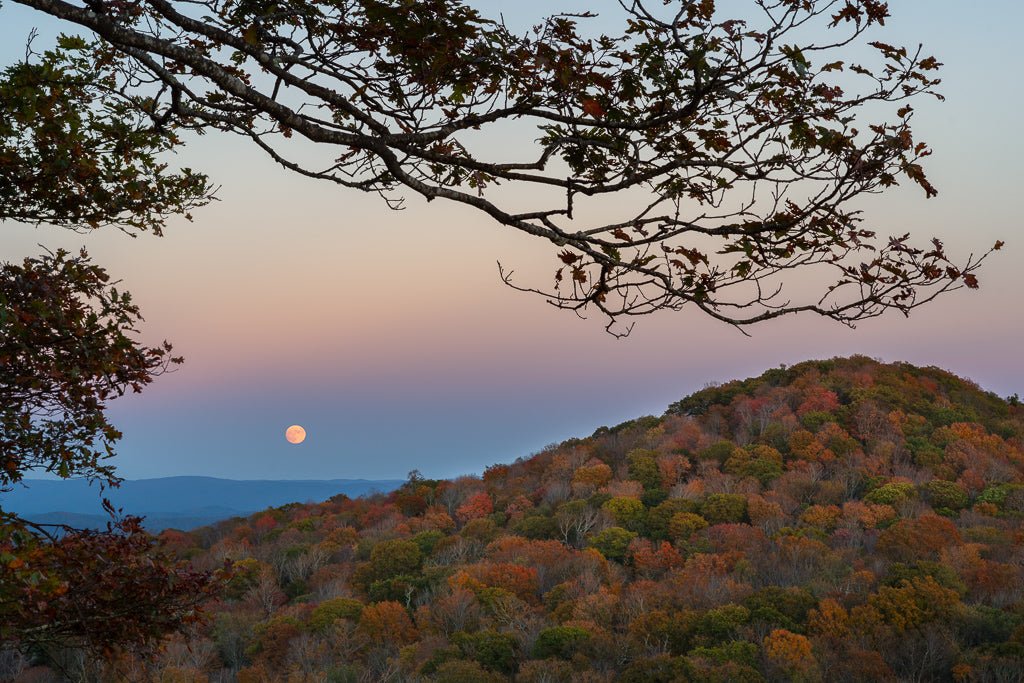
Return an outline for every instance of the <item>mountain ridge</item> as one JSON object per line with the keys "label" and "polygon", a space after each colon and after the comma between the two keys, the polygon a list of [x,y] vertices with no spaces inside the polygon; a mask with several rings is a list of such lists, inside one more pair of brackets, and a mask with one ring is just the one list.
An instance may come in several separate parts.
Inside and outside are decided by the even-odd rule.
{"label": "mountain ridge", "polygon": [[189,646],[214,651],[202,671],[256,681],[322,676],[330,680],[378,680],[388,677],[437,682],[682,683],[702,681],[992,681],[1024,679],[1024,408],[946,371],[855,356],[800,363],[692,393],[669,406],[663,415],[639,417],[486,469],[482,475],[435,481],[414,474],[395,491],[362,499],[291,505],[166,538],[199,568],[214,568],[228,558],[237,573],[225,599],[214,606],[217,627],[195,634]]}
{"label": "mountain ridge", "polygon": [[296,502],[319,502],[339,494],[358,496],[396,488],[402,481],[395,480],[343,479],[321,480],[238,480],[201,476],[174,476],[123,481],[120,486],[105,489],[101,496],[99,485],[81,479],[69,480],[32,479],[23,481],[12,491],[0,494],[0,507],[23,516],[74,526],[88,520],[88,527],[103,527],[109,519],[102,509],[101,501],[104,496],[125,513],[146,517],[145,527],[155,532],[173,525],[174,518],[179,518],[184,524],[176,527],[187,530],[231,517],[248,515],[263,509]]}
{"label": "mountain ridge", "polygon": [[672,404],[661,417],[639,417],[486,469],[482,475],[435,481],[413,473],[398,489],[362,498],[335,496],[318,503],[292,503],[194,530],[161,533],[164,544],[199,570],[231,569],[223,594],[208,606],[210,619],[148,661],[132,661],[155,680],[306,681],[406,680],[427,683],[714,683],[928,681],[979,683],[1024,680],[1024,407],[946,371],[855,356],[802,363],[693,393]]}

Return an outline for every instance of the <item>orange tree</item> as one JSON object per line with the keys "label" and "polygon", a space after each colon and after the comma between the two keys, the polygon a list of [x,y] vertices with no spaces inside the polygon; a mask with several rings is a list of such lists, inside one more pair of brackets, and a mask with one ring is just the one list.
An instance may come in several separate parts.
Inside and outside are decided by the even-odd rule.
{"label": "orange tree", "polygon": [[[110,89],[157,130],[173,125],[242,135],[284,168],[306,176],[382,196],[392,208],[402,206],[402,191],[474,206],[498,223],[551,244],[553,282],[523,284],[501,268],[504,281],[517,288],[543,293],[552,304],[579,312],[596,309],[610,317],[609,330],[615,321],[666,309],[694,308],[731,325],[744,326],[796,312],[819,314],[847,324],[894,310],[905,313],[951,289],[976,286],[981,256],[954,263],[939,240],[922,243],[881,234],[855,206],[859,199],[907,180],[935,195],[920,162],[931,150],[912,135],[913,102],[936,91],[936,58],[875,39],[890,12],[882,0],[752,0],[739,15],[725,15],[713,0],[617,3],[621,29],[604,35],[588,30],[593,13],[552,16],[519,33],[459,0],[28,0],[14,0],[90,33],[89,41],[65,37],[64,46],[117,73]],[[520,139],[504,159],[479,139],[488,133]],[[815,288],[787,277],[797,271],[833,273]],[[532,201],[522,207],[521,193],[494,192],[497,185],[526,189]]]}

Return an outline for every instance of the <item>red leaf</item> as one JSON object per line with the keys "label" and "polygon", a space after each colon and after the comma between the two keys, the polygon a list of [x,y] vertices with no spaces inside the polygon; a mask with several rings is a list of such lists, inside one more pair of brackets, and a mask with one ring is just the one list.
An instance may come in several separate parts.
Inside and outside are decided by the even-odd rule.
{"label": "red leaf", "polygon": [[602,106],[594,99],[584,99],[582,104],[584,112],[588,115],[594,118],[602,118],[606,113]]}
{"label": "red leaf", "polygon": [[567,250],[564,250],[558,254],[561,261],[570,266],[582,257]]}

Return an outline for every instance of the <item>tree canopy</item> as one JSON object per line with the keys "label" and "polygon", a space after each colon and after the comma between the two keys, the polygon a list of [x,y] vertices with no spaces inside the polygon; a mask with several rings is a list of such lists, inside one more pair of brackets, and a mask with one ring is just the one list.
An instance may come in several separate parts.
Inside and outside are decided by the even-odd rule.
{"label": "tree canopy", "polygon": [[[537,454],[486,469],[483,476],[436,482],[412,473],[405,486],[386,494],[284,506],[189,532],[168,532],[170,545],[201,570],[232,560],[236,577],[211,610],[214,618],[165,643],[158,655],[118,662],[135,677],[111,675],[112,680],[197,681],[512,681],[530,683],[766,681],[1020,681],[1024,676],[1024,409],[943,370],[853,357],[810,361],[698,392],[657,417],[641,418],[547,447]],[[760,459],[779,465],[774,474],[729,463]],[[459,515],[470,502],[483,516]],[[641,465],[653,458],[658,477]]]}
{"label": "tree canopy", "polygon": [[[132,297],[83,251],[75,255],[61,250],[0,265],[0,493],[7,492],[35,471],[100,481],[101,486],[116,486],[119,480],[109,461],[122,434],[106,417],[107,402],[127,392],[138,392],[180,360],[167,342],[148,347],[137,339],[142,316]],[[25,60],[0,71],[0,220],[47,224],[84,231],[105,226],[160,233],[169,215],[184,214],[212,198],[206,176],[187,170],[173,171],[162,158],[180,142],[171,130],[139,118],[135,105],[116,92],[117,77],[109,64],[93,60],[70,38],[56,49],[37,54],[30,49]],[[142,528],[139,518],[124,516],[103,501],[112,519],[105,530],[80,530],[61,525],[36,524],[0,506],[0,657],[27,652],[52,664],[68,646],[106,652],[152,644],[192,622],[219,584],[212,573],[188,568]]]}
{"label": "tree canopy", "polygon": [[[740,16],[725,16],[712,0],[653,3],[621,0],[622,30],[596,36],[587,30],[592,13],[550,16],[522,34],[460,0],[301,0],[285,3],[262,0],[17,0],[92,34],[89,39],[63,38],[63,49],[109,71],[108,87],[131,120],[150,120],[154,129],[220,130],[244,136],[289,171],[379,195],[395,208],[403,206],[402,191],[474,206],[501,224],[551,243],[554,278],[549,286],[520,282],[502,268],[504,281],[580,313],[597,308],[613,321],[660,310],[693,307],[729,324],[744,326],[796,312],[814,313],[849,324],[893,310],[905,313],[950,289],[978,286],[976,273],[987,252],[954,262],[938,239],[920,242],[877,228],[861,211],[857,200],[904,182],[915,183],[930,197],[936,193],[921,164],[931,149],[912,135],[913,102],[936,93],[938,61],[922,52],[873,40],[890,12],[881,0],[753,0]],[[791,286],[792,271],[814,272],[818,288]],[[517,141],[495,157],[493,136]],[[875,55],[865,60],[859,44]]]}
{"label": "tree canopy", "polygon": [[110,65],[93,59],[80,49],[81,41],[62,39],[62,46],[39,54],[33,53],[31,39],[26,59],[0,71],[0,219],[86,230],[112,224],[126,231],[148,230],[159,234],[170,214],[185,214],[210,200],[212,190],[205,176],[188,169],[173,172],[162,157],[179,145],[181,140],[167,127],[156,126],[117,92],[117,75]]}
{"label": "tree canopy", "polygon": [[62,251],[25,260],[23,264],[0,264],[0,493],[21,480],[26,472],[41,470],[67,478],[72,476],[98,478],[109,484],[116,481],[113,468],[105,464],[121,434],[105,417],[106,401],[128,391],[139,391],[170,366],[183,360],[171,355],[171,345],[165,342],[153,348],[139,344],[134,337],[140,314],[129,293],[117,290],[103,269],[91,263],[84,249],[77,257]]}
{"label": "tree canopy", "polygon": [[[147,347],[135,339],[140,316],[128,293],[117,290],[104,269],[93,264],[84,250],[76,256],[60,251],[25,260],[23,264],[0,263],[0,493],[11,490],[28,474],[43,470],[64,478],[83,477],[116,486],[119,481],[109,461],[121,434],[106,417],[107,401],[128,391],[139,391],[181,358],[172,356],[170,343]],[[148,645],[196,620],[200,608],[220,586],[212,573],[190,569],[143,529],[139,518],[121,516],[104,500],[112,519],[104,531],[77,530],[64,525],[36,524],[0,506],[0,650],[32,651],[52,659],[62,648],[74,647],[103,652]]]}

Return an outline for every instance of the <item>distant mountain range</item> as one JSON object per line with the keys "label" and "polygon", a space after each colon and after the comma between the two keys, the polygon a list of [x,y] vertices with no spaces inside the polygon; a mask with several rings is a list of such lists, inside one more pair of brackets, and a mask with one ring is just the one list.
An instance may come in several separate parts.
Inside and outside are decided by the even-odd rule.
{"label": "distant mountain range", "polygon": [[[290,503],[320,502],[339,494],[356,497],[376,492],[388,492],[400,487],[402,480],[339,479],[335,480],[237,480],[192,476],[181,476],[151,479],[125,480],[117,489],[108,489],[102,494],[126,514],[145,516],[145,527],[154,532],[167,528],[191,529],[232,517],[247,515],[257,511]],[[0,508],[17,513],[39,523],[67,524],[78,528],[103,527],[109,519],[102,509],[99,487],[84,480],[37,480],[26,480],[14,491],[0,494]]]}

